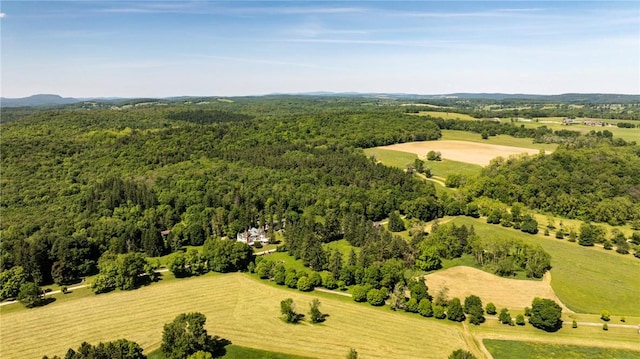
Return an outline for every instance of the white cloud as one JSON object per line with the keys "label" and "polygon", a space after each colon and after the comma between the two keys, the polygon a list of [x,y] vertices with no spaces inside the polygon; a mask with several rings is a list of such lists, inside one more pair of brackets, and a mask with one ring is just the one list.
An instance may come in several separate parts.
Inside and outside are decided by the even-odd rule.
{"label": "white cloud", "polygon": [[0,19],[2,19],[6,17],[6,14],[2,12],[0,12]]}

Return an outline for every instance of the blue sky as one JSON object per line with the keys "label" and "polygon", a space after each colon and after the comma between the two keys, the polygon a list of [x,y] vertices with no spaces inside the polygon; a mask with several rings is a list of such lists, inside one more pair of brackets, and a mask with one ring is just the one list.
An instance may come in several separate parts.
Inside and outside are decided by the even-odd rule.
{"label": "blue sky", "polygon": [[50,93],[78,97],[108,96],[131,97],[161,97],[187,95],[233,96],[289,92],[323,91],[392,92],[431,94],[458,92],[496,92],[553,94],[571,92],[640,93],[640,1],[552,1],[447,1],[340,1],[237,1],[229,2],[207,1],[17,1],[3,0],[0,9],[1,43],[1,94],[5,97],[20,97],[40,93]]}

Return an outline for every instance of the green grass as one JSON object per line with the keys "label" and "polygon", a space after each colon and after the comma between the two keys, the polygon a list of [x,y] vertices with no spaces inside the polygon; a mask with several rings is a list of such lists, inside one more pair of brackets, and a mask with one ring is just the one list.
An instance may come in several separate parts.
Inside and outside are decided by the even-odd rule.
{"label": "green grass", "polygon": [[452,130],[441,130],[442,134],[441,140],[448,140],[465,141],[498,145],[527,148],[549,151],[553,151],[559,146],[556,144],[533,143],[532,138],[518,138],[507,135],[490,136],[487,140],[483,140],[480,134],[471,132]]}
{"label": "green grass", "polygon": [[432,176],[439,177],[446,179],[449,175],[454,174],[460,174],[469,177],[479,175],[482,168],[482,166],[474,164],[450,160],[445,159],[441,161],[425,161],[425,168],[431,168]]}
{"label": "green grass", "polygon": [[306,267],[305,267],[301,259],[296,260],[296,259],[285,252],[274,252],[264,256],[264,260],[268,260],[272,261],[276,263],[280,262],[284,262],[285,268],[293,268],[297,271],[304,271],[309,272],[312,270]]}
{"label": "green grass", "polygon": [[556,294],[569,309],[581,313],[598,313],[605,308],[615,315],[640,316],[640,308],[637,304],[640,300],[640,261],[630,255],[621,255],[611,251],[605,251],[601,248],[593,248],[583,247],[565,240],[557,240],[553,236],[545,237],[540,233],[536,235],[529,235],[516,230],[495,225],[486,224],[484,219],[475,219],[467,217],[459,217],[452,221],[458,225],[473,225],[477,234],[482,238],[511,238],[541,245],[552,257],[552,279],[551,284]]}
{"label": "green grass", "polygon": [[[640,128],[619,128],[616,126],[608,127],[610,126],[590,126],[582,124],[582,119],[578,120],[579,123],[568,126],[560,124],[563,118],[540,118],[538,122],[523,122],[517,124],[522,124],[526,127],[536,128],[541,126],[545,126],[553,130],[565,130],[578,131],[584,134],[586,134],[593,130],[596,131],[602,131],[607,130],[613,133],[614,138],[618,137],[628,141],[635,141],[640,143]],[[630,120],[626,121],[622,120],[595,119],[609,123],[628,122],[636,123]]]}
{"label": "green grass", "polygon": [[482,341],[495,359],[509,358],[530,359],[563,358],[570,359],[586,359],[590,358],[611,359],[630,359],[640,357],[640,351],[634,351],[606,348],[571,345],[564,345],[543,343],[516,341],[486,339]]}
{"label": "green grass", "polygon": [[408,164],[413,164],[418,157],[416,154],[405,152],[385,149],[377,148],[370,148],[363,150],[365,155],[369,157],[371,156],[375,157],[377,161],[379,161],[388,166],[400,168],[405,169]]}
{"label": "green grass", "polygon": [[[226,352],[225,355],[218,358],[231,359],[311,359],[311,357],[306,357],[282,353],[273,352],[236,345],[229,345],[225,347]],[[159,349],[152,352],[147,355],[147,359],[165,359],[165,357]]]}
{"label": "green grass", "polygon": [[358,255],[361,249],[357,247],[350,245],[348,241],[344,239],[335,241],[323,244],[323,248],[326,250],[330,249],[331,250],[337,250],[341,252],[343,256],[343,260],[346,262],[348,260],[351,249],[353,249]]}

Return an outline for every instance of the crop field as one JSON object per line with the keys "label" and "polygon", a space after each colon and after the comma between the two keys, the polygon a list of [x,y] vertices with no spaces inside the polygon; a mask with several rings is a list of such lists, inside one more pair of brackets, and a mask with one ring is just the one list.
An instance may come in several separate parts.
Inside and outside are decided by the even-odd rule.
{"label": "crop field", "polygon": [[421,158],[425,158],[429,151],[440,151],[443,159],[458,161],[484,166],[489,164],[492,159],[501,156],[506,158],[523,154],[537,154],[538,150],[527,148],[463,141],[441,140],[437,141],[427,141],[403,143],[380,147],[380,148],[400,151],[414,153]]}
{"label": "crop field", "polygon": [[[129,292],[120,292],[88,297],[26,311],[0,315],[1,339],[0,358],[40,358],[44,355],[63,355],[69,347],[77,347],[84,341],[94,343],[124,338],[137,342],[148,352],[160,347],[163,325],[181,313],[198,311],[207,316],[207,329],[212,334],[221,336],[240,346],[257,347],[264,350],[318,358],[331,358],[344,357],[350,348],[356,348],[362,357],[373,358],[445,357],[456,348],[469,349],[461,326],[450,322],[425,319],[415,315],[393,312],[386,308],[375,308],[365,304],[357,304],[347,300],[322,296],[320,310],[330,315],[324,324],[312,325],[306,322],[296,325],[287,324],[279,319],[280,300],[292,298],[300,312],[307,312],[309,302],[318,295],[275,287],[244,274],[210,274],[200,277],[172,281],[159,285],[153,285]],[[428,343],[428,345],[407,345],[407,343]]]}
{"label": "crop field", "polygon": [[498,225],[490,225],[485,223],[484,219],[476,219],[468,217],[458,217],[453,222],[457,224],[473,225],[477,234],[482,238],[511,238],[541,245],[552,257],[551,286],[558,297],[569,309],[581,313],[600,313],[602,309],[607,309],[614,315],[640,316],[640,308],[637,304],[640,300],[640,261],[630,255],[621,255],[611,251],[605,251],[600,248],[582,247],[575,243],[544,236],[540,233],[536,235],[529,235],[516,230],[502,227]]}
{"label": "crop field", "polygon": [[500,340],[484,339],[484,344],[495,359],[509,358],[530,359],[562,358],[571,359],[587,359],[591,358],[610,359],[631,359],[640,357],[640,352],[635,351],[572,345],[564,345],[517,341]]}
{"label": "crop field", "polygon": [[500,277],[483,271],[479,269],[463,266],[458,266],[426,275],[426,281],[431,293],[438,293],[442,287],[449,288],[449,298],[457,297],[462,299],[472,294],[479,296],[484,303],[493,302],[497,308],[524,308],[531,305],[532,299],[536,297],[547,298],[559,301],[550,285],[549,272],[542,281],[523,280]]}
{"label": "crop field", "polygon": [[405,169],[408,164],[413,164],[418,157],[415,153],[412,153],[376,147],[377,148],[369,148],[364,150],[364,154],[369,157],[374,156],[376,160],[381,162],[386,165],[403,169]]}

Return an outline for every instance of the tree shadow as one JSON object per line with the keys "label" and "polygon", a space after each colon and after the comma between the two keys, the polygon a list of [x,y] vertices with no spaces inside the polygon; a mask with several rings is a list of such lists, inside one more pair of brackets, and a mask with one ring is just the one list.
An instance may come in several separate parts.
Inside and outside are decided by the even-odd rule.
{"label": "tree shadow", "polygon": [[224,338],[217,337],[217,336],[213,338],[213,339],[215,347],[214,351],[212,353],[213,357],[221,357],[225,356],[227,352],[226,347],[227,346],[232,344],[233,343],[229,340]]}

